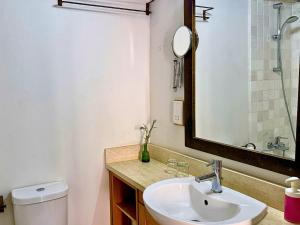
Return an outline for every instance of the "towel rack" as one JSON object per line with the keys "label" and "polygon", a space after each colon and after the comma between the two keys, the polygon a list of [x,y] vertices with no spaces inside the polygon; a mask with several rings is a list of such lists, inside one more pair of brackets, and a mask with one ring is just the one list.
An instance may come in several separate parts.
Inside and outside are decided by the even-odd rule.
{"label": "towel rack", "polygon": [[198,18],[202,18],[204,22],[207,22],[208,20],[209,18],[210,20],[211,14],[208,12],[214,9],[214,7],[203,6],[197,5],[196,4],[196,8],[200,8],[203,9],[201,14],[199,15],[195,14],[197,15],[194,17]]}
{"label": "towel rack", "polygon": [[144,10],[138,9],[134,9],[122,7],[111,6],[105,5],[96,4],[80,2],[76,1],[72,1],[58,0],[57,3],[58,6],[62,7],[64,3],[65,4],[69,4],[82,6],[95,7],[99,8],[108,9],[124,11],[136,12],[145,13],[146,15],[150,15],[151,13],[150,8],[150,4],[155,0],[152,0],[147,3],[146,4],[146,9]]}

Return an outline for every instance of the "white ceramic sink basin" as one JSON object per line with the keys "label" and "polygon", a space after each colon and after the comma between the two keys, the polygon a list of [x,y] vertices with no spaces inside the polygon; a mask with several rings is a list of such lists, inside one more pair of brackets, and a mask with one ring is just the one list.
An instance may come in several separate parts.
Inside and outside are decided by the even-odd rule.
{"label": "white ceramic sink basin", "polygon": [[265,204],[231,189],[223,187],[223,193],[211,193],[211,182],[209,181],[199,183],[195,182],[193,177],[189,177],[187,178],[176,178],[162,181],[149,186],[144,192],[143,196],[146,207],[155,220],[161,225],[187,225],[191,224],[196,225],[249,225],[258,223],[267,214],[267,207]]}

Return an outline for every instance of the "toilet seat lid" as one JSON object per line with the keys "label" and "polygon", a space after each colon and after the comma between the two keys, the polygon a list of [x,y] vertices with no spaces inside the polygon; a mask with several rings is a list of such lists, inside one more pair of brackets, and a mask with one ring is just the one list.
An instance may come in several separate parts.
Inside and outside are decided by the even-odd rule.
{"label": "toilet seat lid", "polygon": [[13,190],[12,193],[13,204],[16,205],[26,205],[40,203],[57,199],[67,196],[68,192],[68,186],[65,182],[61,181],[63,182],[56,182],[37,185],[21,188]]}

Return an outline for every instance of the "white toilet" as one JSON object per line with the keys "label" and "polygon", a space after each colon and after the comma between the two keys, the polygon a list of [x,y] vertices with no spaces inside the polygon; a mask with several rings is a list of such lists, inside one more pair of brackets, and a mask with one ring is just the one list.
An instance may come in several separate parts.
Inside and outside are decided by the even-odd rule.
{"label": "white toilet", "polygon": [[12,195],[14,210],[15,225],[68,225],[68,206],[67,202],[68,188],[67,184],[63,182],[55,182],[51,183],[27,187],[19,189],[13,190]]}

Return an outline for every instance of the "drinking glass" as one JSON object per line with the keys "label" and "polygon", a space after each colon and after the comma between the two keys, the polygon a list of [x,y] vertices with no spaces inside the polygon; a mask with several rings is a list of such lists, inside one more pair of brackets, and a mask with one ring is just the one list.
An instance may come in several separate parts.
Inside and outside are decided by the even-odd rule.
{"label": "drinking glass", "polygon": [[188,177],[189,175],[189,163],[187,162],[181,161],[183,162],[178,162],[177,165],[177,172],[176,176],[179,177]]}
{"label": "drinking glass", "polygon": [[166,167],[167,165],[165,172],[169,174],[176,174],[177,172],[177,160],[175,159],[171,159],[171,158],[167,160]]}

